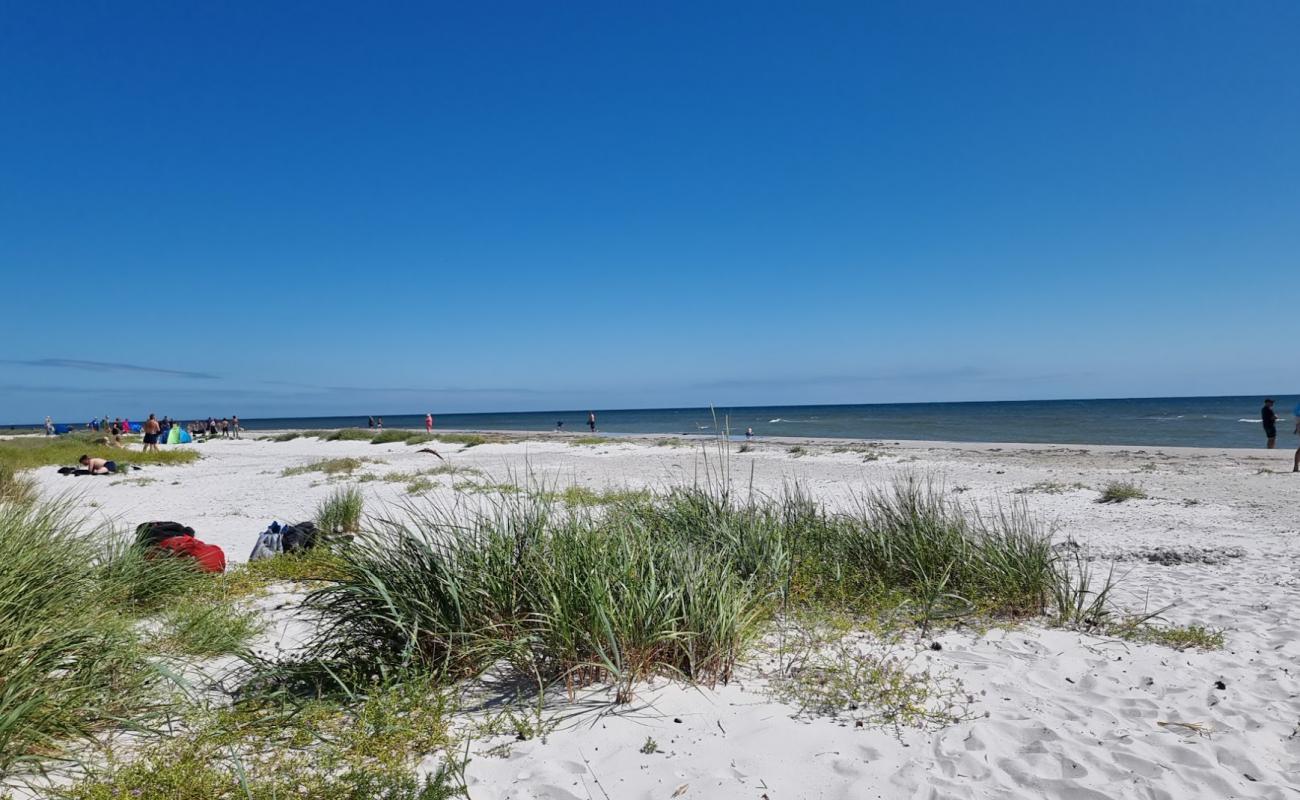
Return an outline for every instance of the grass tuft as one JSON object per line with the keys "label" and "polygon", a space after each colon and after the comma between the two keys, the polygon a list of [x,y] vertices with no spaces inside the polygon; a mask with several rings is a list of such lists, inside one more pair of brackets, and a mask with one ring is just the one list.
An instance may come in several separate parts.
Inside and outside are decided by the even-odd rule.
{"label": "grass tuft", "polygon": [[1120,481],[1108,483],[1102,490],[1096,502],[1101,503],[1119,503],[1134,499],[1145,499],[1149,496],[1142,488],[1130,482]]}
{"label": "grass tuft", "polygon": [[306,474],[313,472],[320,472],[328,475],[349,474],[360,468],[365,463],[364,459],[346,457],[322,459],[302,465],[284,468],[281,473],[282,478]]}
{"label": "grass tuft", "polygon": [[354,486],[337,489],[317,507],[315,518],[318,528],[327,534],[350,533],[359,530],[364,507],[364,498],[359,488]]}
{"label": "grass tuft", "polygon": [[736,504],[723,493],[683,488],[657,498],[634,492],[610,497],[597,514],[589,510],[594,491],[575,489],[563,505],[564,493],[498,493],[483,508],[411,507],[404,519],[381,521],[339,554],[338,576],[308,595],[305,607],[324,621],[304,663],[284,673],[299,682],[316,670],[323,685],[343,680],[371,681],[412,669],[442,675],[472,675],[503,662],[533,682],[560,682],[569,688],[609,680],[624,701],[636,680],[662,673],[706,683],[729,680],[736,661],[781,609],[807,604],[883,610],[922,626],[978,610],[1009,615],[1039,614],[1052,593],[1054,576],[1049,534],[1019,506],[979,516],[926,482],[912,480],[864,498],[854,514],[830,514],[800,495]]}

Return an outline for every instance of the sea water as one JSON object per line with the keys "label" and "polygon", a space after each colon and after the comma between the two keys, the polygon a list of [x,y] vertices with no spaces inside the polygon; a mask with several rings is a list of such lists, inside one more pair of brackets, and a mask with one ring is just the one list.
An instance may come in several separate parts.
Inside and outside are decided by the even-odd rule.
{"label": "sea water", "polygon": [[[594,409],[600,433],[715,435],[723,429],[740,436],[751,426],[757,437],[826,437],[877,440],[913,440],[1222,447],[1255,447],[1266,443],[1259,415],[1263,397],[1215,397],[842,405],[640,409]],[[565,431],[587,431],[587,409],[558,411],[458,414],[434,414],[437,429],[553,431],[561,421]],[[248,430],[314,429],[367,426],[366,416],[242,419],[241,424]],[[1292,411],[1300,397],[1277,397],[1280,446],[1294,446]],[[386,428],[424,428],[424,414],[382,414]]]}

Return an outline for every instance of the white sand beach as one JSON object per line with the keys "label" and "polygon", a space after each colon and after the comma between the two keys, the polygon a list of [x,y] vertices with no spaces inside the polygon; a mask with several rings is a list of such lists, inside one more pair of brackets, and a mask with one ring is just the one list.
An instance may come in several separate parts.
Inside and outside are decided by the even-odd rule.
{"label": "white sand beach", "polygon": [[[963,626],[907,641],[918,662],[961,683],[971,718],[936,730],[892,729],[799,713],[766,690],[771,657],[757,651],[731,683],[709,689],[663,681],[640,687],[630,706],[595,705],[541,738],[487,737],[471,744],[467,784],[474,799],[813,798],[1300,798],[1300,476],[1290,473],[1291,451],[882,442],[862,453],[819,440],[792,454],[788,442],[756,442],[748,453],[733,448],[727,464],[735,487],[774,495],[795,482],[831,508],[848,508],[857,494],[906,474],[928,476],[965,500],[985,508],[1020,501],[1056,526],[1056,539],[1090,558],[1103,573],[1114,562],[1122,608],[1135,613],[1170,606],[1162,621],[1224,630],[1224,647],[1206,651],[1101,637],[1033,622],[979,629]],[[464,482],[656,490],[704,479],[716,465],[715,445],[641,438],[577,445],[570,436],[474,445],[431,444],[452,465],[482,472],[431,476],[428,492],[411,496],[404,483],[377,479],[388,473],[420,471],[444,463],[417,445],[317,441],[217,440],[198,444],[199,462],[108,477],[62,477],[49,467],[34,473],[44,494],[76,493],[91,514],[130,527],[147,520],[178,520],[241,562],[269,521],[303,520],[340,483],[356,483],[365,494],[367,514],[379,516],[403,503],[471,499]],[[337,456],[366,459],[361,468],[343,479],[312,471],[284,477],[282,470]],[[1132,481],[1149,496],[1120,503],[1098,504],[1098,488],[1114,480]]]}

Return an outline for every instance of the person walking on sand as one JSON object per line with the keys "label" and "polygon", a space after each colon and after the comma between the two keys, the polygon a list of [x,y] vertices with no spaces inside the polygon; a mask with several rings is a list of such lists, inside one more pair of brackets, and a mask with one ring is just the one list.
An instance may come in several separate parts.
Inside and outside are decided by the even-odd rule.
{"label": "person walking on sand", "polygon": [[368,416],[368,428],[372,430],[375,426],[375,422],[373,416]]}
{"label": "person walking on sand", "polygon": [[594,433],[596,430],[596,416],[594,411],[590,411],[588,418],[588,425],[591,432]]}
{"label": "person walking on sand", "polygon": [[1262,423],[1267,440],[1267,449],[1274,449],[1276,445],[1276,440],[1277,434],[1276,427],[1277,415],[1273,409],[1274,401],[1272,398],[1266,398],[1261,411],[1261,417]]}
{"label": "person walking on sand", "polygon": [[240,426],[238,416],[232,416],[231,421],[231,429],[233,438],[240,439]]}
{"label": "person walking on sand", "polygon": [[431,413],[427,413],[425,419],[426,433],[431,433],[434,425],[434,419]]}
{"label": "person walking on sand", "polygon": [[155,414],[151,413],[148,418],[143,427],[143,443],[142,452],[158,451],[157,445],[161,428],[160,424],[157,420]]}
{"label": "person walking on sand", "polygon": [[[1300,472],[1300,442],[1298,442],[1293,464],[1293,473]],[[1300,405],[1297,404],[1295,416],[1295,432],[1297,436],[1300,436]]]}

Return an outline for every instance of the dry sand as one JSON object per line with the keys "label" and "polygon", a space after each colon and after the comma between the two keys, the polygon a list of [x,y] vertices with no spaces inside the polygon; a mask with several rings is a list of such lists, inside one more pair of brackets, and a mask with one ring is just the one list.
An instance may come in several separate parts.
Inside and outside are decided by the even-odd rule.
{"label": "dry sand", "polygon": [[[542,739],[490,738],[473,744],[468,775],[473,798],[770,798],[1300,798],[1300,475],[1290,474],[1291,451],[883,443],[870,453],[834,452],[831,443],[806,444],[807,454],[790,454],[786,443],[762,442],[729,460],[733,483],[776,494],[793,481],[833,508],[851,503],[855,493],[903,474],[927,474],[976,504],[1024,500],[1089,555],[1117,560],[1122,605],[1134,612],[1174,604],[1164,617],[1170,624],[1211,626],[1227,632],[1224,649],[1204,652],[1114,640],[1032,624],[988,631],[961,629],[937,637],[941,650],[922,649],[921,660],[961,681],[977,718],[931,732],[854,727],[851,721],[803,717],[765,692],[762,655],[732,684],[708,690],[665,683],[641,688],[634,708],[584,712]],[[342,455],[372,459],[356,475],[421,470],[443,463],[415,447],[301,439],[283,443],[249,440],[199,443],[204,458],[191,466],[151,468],[116,478],[65,478],[46,468],[37,476],[45,492],[79,492],[93,512],[129,525],[153,518],[183,521],[241,562],[268,521],[309,518],[316,503],[339,485],[318,472],[282,477],[282,469]],[[452,484],[469,480],[617,488],[659,488],[699,479],[707,471],[700,446],[659,446],[645,438],[590,446],[551,438],[472,447],[433,444],[452,464],[482,470],[485,475],[438,475],[429,497],[456,497]],[[403,482],[360,482],[371,513],[410,499]],[[1099,504],[1097,488],[1113,480],[1134,481],[1151,497],[1112,505]],[[1048,481],[1064,491],[1015,492]],[[641,752],[651,738],[659,752]],[[1196,723],[1201,730],[1161,723]]]}

